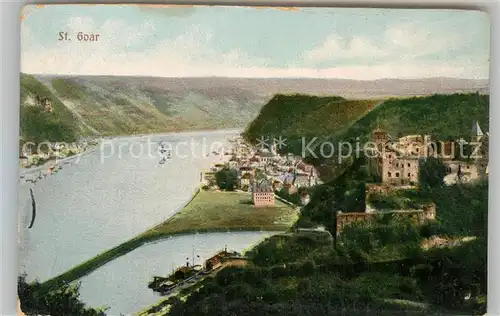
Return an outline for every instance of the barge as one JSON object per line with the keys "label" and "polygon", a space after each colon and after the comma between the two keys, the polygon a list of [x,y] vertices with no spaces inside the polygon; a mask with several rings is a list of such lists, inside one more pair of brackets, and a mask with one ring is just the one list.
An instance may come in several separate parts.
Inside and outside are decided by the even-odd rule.
{"label": "barge", "polygon": [[165,277],[157,276],[153,276],[153,280],[149,282],[148,287],[154,291],[162,294],[163,295],[167,294],[179,286],[183,285],[188,282],[192,282],[198,277],[210,274],[222,267],[222,265],[226,259],[230,258],[241,257],[241,254],[237,252],[228,252],[226,247],[224,250],[220,251],[205,261],[203,266],[199,265],[190,265],[188,263],[184,266],[176,269],[171,275]]}

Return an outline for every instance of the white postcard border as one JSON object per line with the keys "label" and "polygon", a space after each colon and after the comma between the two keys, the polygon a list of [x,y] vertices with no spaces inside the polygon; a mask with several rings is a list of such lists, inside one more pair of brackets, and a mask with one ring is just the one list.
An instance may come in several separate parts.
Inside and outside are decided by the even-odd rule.
{"label": "white postcard border", "polygon": [[[0,173],[0,223],[1,227],[0,300],[0,315],[16,315],[16,287],[18,273],[16,240],[17,228],[17,192],[18,164],[19,106],[20,66],[20,9],[24,4],[41,3],[45,4],[70,3],[134,3],[165,4],[167,1],[135,1],[131,0],[109,1],[29,1],[0,1],[0,73],[1,81],[0,98],[1,102]],[[500,122],[500,0],[481,1],[463,0],[442,0],[408,1],[395,0],[377,1],[321,0],[311,1],[256,1],[207,1],[193,0],[191,1],[168,1],[169,4],[198,4],[280,6],[306,6],[325,7],[330,6],[373,7],[479,9],[489,13],[492,25],[491,34],[490,93],[490,133],[493,141],[490,145],[489,174],[490,181],[488,225],[488,315],[500,315],[500,252],[494,251],[500,243],[500,229],[495,229],[500,223],[500,211],[496,209],[500,204],[500,194],[496,194],[500,185],[500,173],[497,173],[498,163],[500,159],[500,142],[496,142],[495,138],[500,132],[500,125],[492,124],[491,122]]]}

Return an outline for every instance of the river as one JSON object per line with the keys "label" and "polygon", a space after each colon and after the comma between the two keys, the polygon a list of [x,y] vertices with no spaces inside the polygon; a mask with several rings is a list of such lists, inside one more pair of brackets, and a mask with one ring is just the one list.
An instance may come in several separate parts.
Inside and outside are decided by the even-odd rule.
{"label": "river", "polygon": [[[200,182],[200,171],[207,168],[213,163],[220,160],[221,156],[209,154],[215,149],[227,143],[228,139],[234,138],[240,131],[197,132],[137,137],[118,138],[103,141],[97,150],[60,164],[64,168],[55,174],[39,180],[34,184],[22,182],[19,186],[20,211],[29,217],[26,205],[29,203],[29,188],[33,189],[37,205],[37,215],[32,229],[26,229],[28,220],[24,220],[23,239],[20,246],[20,273],[26,272],[28,280],[37,279],[42,282],[58,275],[106,250],[111,248],[165,220],[177,211],[188,201],[196,187]],[[172,148],[172,158],[162,165],[159,164],[158,143],[162,141]]]}
{"label": "river", "polygon": [[[20,181],[19,190],[19,209],[22,215],[20,253],[20,273],[27,273],[28,280],[37,279],[42,282],[54,277],[108,249],[112,248],[170,217],[187,202],[200,182],[200,172],[215,163],[228,158],[211,153],[222,146],[228,148],[228,140],[238,135],[240,131],[201,132],[120,138],[103,141],[98,148],[78,157],[67,159],[58,164],[63,167],[55,174],[39,180],[34,184]],[[194,249],[197,264],[225,246],[232,250],[243,251],[273,233],[267,232],[219,233],[179,236],[146,245],[118,258],[81,279],[81,299],[91,307],[110,306],[109,315],[129,315],[157,302],[161,298],[146,287],[153,275],[167,275],[175,267],[185,264],[186,258],[191,257]],[[159,142],[171,148],[173,157],[161,165],[157,150]],[[29,188],[33,189],[37,207],[36,217],[32,229],[26,228],[31,220]],[[31,173],[39,173],[39,169],[21,170],[27,179]]]}
{"label": "river", "polygon": [[194,251],[195,264],[201,264],[218,251],[223,250],[227,244],[228,249],[242,252],[249,249],[258,242],[273,234],[272,232],[237,232],[233,233],[216,233],[187,235],[175,237],[143,246],[123,256],[116,259],[85,277],[81,279],[80,298],[90,306],[95,307],[109,306],[108,315],[132,315],[159,301],[162,297],[146,287],[153,276],[166,276],[172,272],[172,267],[178,267],[185,264],[188,257],[191,265]]}

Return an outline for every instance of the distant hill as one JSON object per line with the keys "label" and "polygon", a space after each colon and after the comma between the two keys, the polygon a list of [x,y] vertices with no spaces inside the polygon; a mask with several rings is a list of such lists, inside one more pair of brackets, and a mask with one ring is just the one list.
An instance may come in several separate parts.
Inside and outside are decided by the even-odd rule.
{"label": "distant hill", "polygon": [[[44,85],[32,76],[21,75],[21,94],[20,125],[21,141],[24,142],[28,141],[37,143],[47,140],[72,141],[76,140],[79,135],[83,135],[89,132],[84,126],[77,124],[76,118],[70,110]],[[51,100],[51,104],[53,109],[52,113],[45,112],[35,101],[37,96]]]}
{"label": "distant hill", "polygon": [[[366,101],[358,101],[359,111],[373,103],[369,100],[402,95],[409,96],[441,92],[446,93],[461,91],[472,91],[488,89],[488,82],[483,80],[465,80],[445,78],[418,80],[391,80],[361,81],[337,79],[256,79],[234,78],[160,78],[138,77],[32,75],[21,74],[21,133],[24,139],[46,139],[54,141],[63,141],[86,135],[124,135],[202,129],[242,128],[248,125],[259,113],[262,106],[277,94],[284,93],[303,93],[326,96],[337,95],[347,98],[362,99]],[[29,107],[37,95],[48,98],[53,102],[54,114],[43,113],[34,107]],[[336,124],[321,125],[321,120],[317,121],[316,128],[328,128]],[[38,124],[32,122],[41,115]],[[314,118],[306,119],[313,122]]]}
{"label": "distant hill", "polygon": [[430,134],[435,139],[455,139],[461,138],[470,139],[473,121],[478,120],[483,132],[487,132],[489,128],[489,95],[478,95],[470,93],[467,94],[437,95],[399,99],[391,99],[386,101],[381,105],[355,122],[351,127],[336,136],[347,140],[359,137],[365,137],[377,126],[384,129],[393,136],[413,134]]}
{"label": "distant hill", "polygon": [[[337,175],[350,161],[344,159],[341,164],[337,159],[339,150],[348,150],[339,146],[339,142],[350,142],[354,149],[357,142],[361,149],[373,129],[378,127],[384,129],[393,137],[412,134],[429,134],[435,139],[442,140],[464,138],[469,140],[473,121],[478,120],[483,132],[489,131],[489,95],[468,94],[435,95],[423,97],[399,98],[392,98],[385,100],[350,100],[339,97],[324,97],[301,95],[277,95],[268,102],[254,121],[250,123],[244,133],[246,139],[256,144],[260,138],[274,138],[283,137],[287,142],[282,150],[303,156],[320,169],[323,179],[328,180]],[[332,143],[335,151],[330,157],[331,149],[328,145],[321,155],[321,145],[325,142]],[[307,148],[313,148],[312,152],[319,158],[314,157]]]}
{"label": "distant hill", "polygon": [[181,82],[177,85],[162,85],[161,79],[155,78],[121,77],[67,77],[37,76],[38,80],[51,89],[57,98],[78,117],[80,121],[90,126],[100,134],[107,135],[164,132],[185,130],[235,128],[243,126],[256,115],[266,99],[249,91],[226,86],[207,88],[192,86],[184,86]]}
{"label": "distant hill", "polygon": [[358,138],[366,140],[371,131],[377,127],[385,129],[392,136],[414,134],[430,134],[437,139],[454,139],[460,137],[469,138],[472,126],[473,120],[478,120],[484,132],[489,129],[489,96],[472,93],[466,94],[436,95],[422,97],[400,98],[391,98],[387,100],[351,100],[340,97],[323,97],[303,95],[276,95],[264,106],[256,119],[249,124],[244,134],[250,140],[254,141],[261,137],[278,136],[293,138],[305,136],[316,136],[343,141],[350,141]]}
{"label": "distant hill", "polygon": [[278,94],[271,99],[262,109],[257,118],[249,124],[245,134],[249,139],[257,139],[262,136],[283,136],[289,138],[293,137],[312,136],[323,136],[333,134],[345,127],[351,122],[356,120],[365,114],[379,102],[378,100],[348,100],[337,96],[323,97],[304,95],[300,94],[288,95]]}
{"label": "distant hill", "polygon": [[418,96],[436,94],[466,93],[479,91],[483,94],[489,94],[489,80],[483,80],[444,78],[406,79],[383,79],[368,81],[341,79],[286,78],[233,78],[219,77],[169,78],[126,76],[54,76],[44,75],[35,77],[42,79],[62,78],[80,82],[92,82],[100,85],[114,82],[115,86],[135,87],[139,86],[156,91],[171,92],[169,91],[183,92],[191,90],[198,91],[226,92],[230,90],[237,92],[245,92],[269,98],[278,93],[287,94],[297,93],[324,96],[336,95],[352,99],[381,98],[407,96]]}

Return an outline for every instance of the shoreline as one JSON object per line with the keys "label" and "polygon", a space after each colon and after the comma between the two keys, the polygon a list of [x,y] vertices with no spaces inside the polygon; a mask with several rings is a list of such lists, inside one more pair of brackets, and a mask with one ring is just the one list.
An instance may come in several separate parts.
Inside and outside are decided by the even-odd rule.
{"label": "shoreline", "polygon": [[289,225],[281,224],[275,224],[271,227],[255,226],[234,226],[230,227],[222,225],[213,227],[199,228],[187,228],[176,231],[161,231],[156,228],[160,228],[189,206],[202,190],[195,188],[195,192],[183,207],[163,221],[146,230],[142,233],[132,238],[85,261],[61,274],[46,281],[41,284],[42,291],[48,291],[59,288],[61,286],[77,280],[89,274],[110,262],[138,248],[148,244],[162,241],[169,238],[187,235],[214,233],[260,232],[268,232],[274,234],[278,234],[286,232],[292,227]]}
{"label": "shoreline", "polygon": [[49,292],[69,283],[73,282],[89,274],[110,262],[140,247],[150,244],[156,243],[174,237],[197,234],[220,233],[257,232],[256,231],[273,233],[278,234],[286,230],[264,230],[260,227],[247,227],[239,229],[231,229],[220,227],[205,229],[187,229],[182,231],[171,233],[144,233],[102,253],[88,260],[53,278],[46,281],[41,284],[41,290]]}
{"label": "shoreline", "polygon": [[[164,296],[160,296],[159,300],[149,305],[142,308],[138,311],[133,313],[132,315],[137,316],[143,316],[156,315],[157,313],[161,313],[161,309],[156,313],[150,313],[149,311],[163,304],[167,301],[173,297],[177,297],[180,293],[182,296],[182,291],[186,289],[190,289],[191,287],[195,287],[199,282],[210,275],[206,275],[201,277],[201,279],[192,284],[190,284],[186,287],[182,288],[175,293],[175,292],[170,293]],[[258,245],[262,243],[262,240],[260,240],[248,247],[248,248],[245,252],[250,252],[254,250]],[[265,231],[272,234],[270,237],[283,233],[280,231]],[[217,268],[217,270],[224,269],[222,268]],[[236,249],[232,250],[240,251]],[[239,252],[242,253],[243,255],[243,252]],[[240,250],[243,251],[245,250]],[[169,305],[171,304],[166,304]]]}
{"label": "shoreline", "polygon": [[183,130],[168,132],[162,132],[145,134],[129,135],[111,135],[101,136],[99,139],[103,140],[130,139],[150,137],[156,137],[179,136],[185,136],[189,135],[194,134],[194,135],[204,133],[216,134],[233,133],[237,133],[241,134],[244,130],[244,128],[228,128],[226,129],[210,129],[188,130]]}
{"label": "shoreline", "polygon": [[[229,227],[219,226],[207,228],[189,228],[174,232],[160,232],[155,229],[160,227],[173,218],[188,206],[198,195],[202,191],[201,187],[202,183],[198,182],[194,188],[190,196],[182,206],[162,221],[153,225],[138,235],[121,243],[113,248],[106,250],[68,270],[42,283],[42,290],[49,290],[54,289],[63,285],[77,280],[89,274],[113,260],[149,243],[158,242],[171,237],[178,236],[201,233],[217,233],[240,232],[265,231],[280,233],[286,231],[290,227],[281,229],[277,224],[275,230],[264,230],[263,227]],[[228,130],[221,130],[220,133],[228,133]],[[200,132],[190,132],[194,134]],[[198,171],[203,173],[203,170]]]}
{"label": "shoreline", "polygon": [[41,171],[48,167],[49,165],[53,164],[55,165],[69,161],[73,159],[76,159],[86,155],[94,152],[97,150],[97,146],[93,146],[93,147],[74,155],[62,158],[52,157],[46,160],[41,164],[36,166],[25,168],[19,167],[20,171],[19,175],[21,176],[23,175],[27,175],[32,173]]}
{"label": "shoreline", "polygon": [[[95,140],[99,141],[106,140],[114,140],[124,139],[128,140],[133,139],[138,139],[146,137],[186,136],[200,134],[205,132],[212,134],[241,133],[245,130],[241,128],[229,128],[227,129],[206,129],[194,130],[176,131],[161,133],[142,134],[136,135],[113,135],[96,137]],[[69,160],[74,159],[93,152],[102,144],[98,143],[97,145],[93,146],[86,150],[77,154],[68,157],[60,158],[52,157],[46,160],[40,165],[32,166],[27,168],[23,167],[19,167],[20,171],[20,175],[23,175],[39,171],[46,167],[51,163],[55,164],[65,162]]]}

